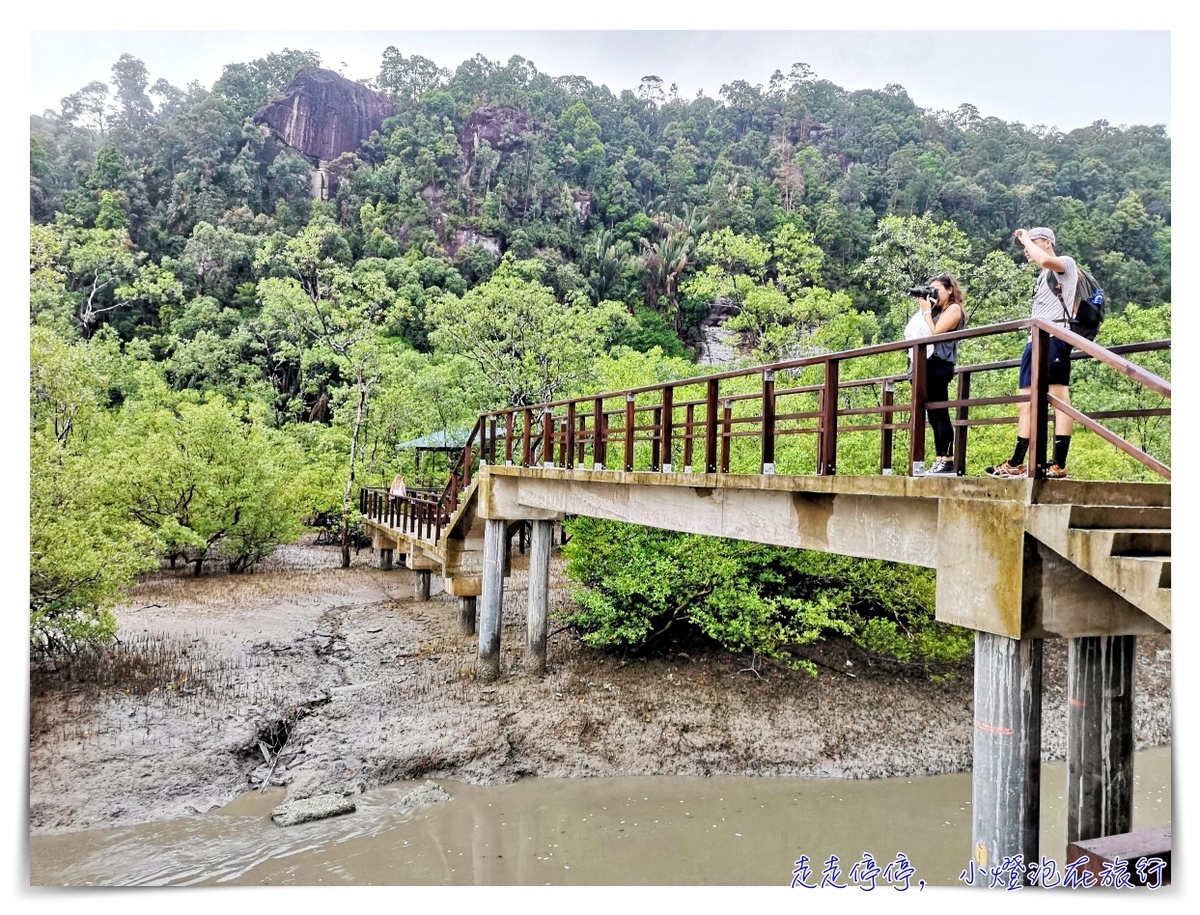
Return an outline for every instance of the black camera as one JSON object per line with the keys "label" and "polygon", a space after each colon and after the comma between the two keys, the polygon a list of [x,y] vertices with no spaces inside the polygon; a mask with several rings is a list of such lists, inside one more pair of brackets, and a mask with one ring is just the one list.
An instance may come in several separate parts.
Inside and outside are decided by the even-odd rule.
{"label": "black camera", "polygon": [[918,298],[932,298],[936,301],[938,297],[937,291],[929,285],[911,288],[907,290],[907,295]]}

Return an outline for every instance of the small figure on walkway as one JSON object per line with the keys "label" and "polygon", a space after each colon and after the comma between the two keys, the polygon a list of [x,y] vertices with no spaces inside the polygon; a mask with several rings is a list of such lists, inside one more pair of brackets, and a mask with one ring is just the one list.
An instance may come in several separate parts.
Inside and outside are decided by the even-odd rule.
{"label": "small figure on walkway", "polygon": [[[1078,275],[1076,263],[1071,257],[1056,254],[1055,234],[1051,228],[1037,227],[1030,230],[1018,229],[1014,236],[1014,242],[1022,246],[1027,259],[1043,268],[1034,286],[1031,316],[1069,327],[1070,314],[1064,309],[1063,302],[1074,302]],[[1019,404],[1018,437],[1012,457],[998,466],[988,467],[984,471],[990,476],[1001,478],[1027,477],[1026,459],[1029,443],[1031,404],[1027,401]],[[1065,403],[1070,404],[1069,388],[1072,347],[1070,343],[1050,337],[1049,393]],[[1048,479],[1063,479],[1067,477],[1066,464],[1074,420],[1064,412],[1055,411],[1055,432],[1052,463],[1045,469],[1044,476]],[[1019,393],[1027,396],[1031,390],[1032,334],[1031,339],[1026,345],[1020,366]]]}
{"label": "small figure on walkway", "polygon": [[406,488],[402,474],[397,473],[389,486],[389,497],[395,499],[404,498],[406,495]]}

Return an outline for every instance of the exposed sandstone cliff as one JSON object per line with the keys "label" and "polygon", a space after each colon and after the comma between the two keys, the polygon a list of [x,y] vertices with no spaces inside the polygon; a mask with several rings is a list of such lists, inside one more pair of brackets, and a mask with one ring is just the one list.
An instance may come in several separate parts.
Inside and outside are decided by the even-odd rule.
{"label": "exposed sandstone cliff", "polygon": [[333,160],[343,153],[353,151],[376,130],[380,129],[384,120],[394,114],[394,106],[386,96],[325,69],[309,67],[300,70],[278,98],[259,109],[253,118],[256,123],[265,124],[280,141],[312,159],[324,161]]}

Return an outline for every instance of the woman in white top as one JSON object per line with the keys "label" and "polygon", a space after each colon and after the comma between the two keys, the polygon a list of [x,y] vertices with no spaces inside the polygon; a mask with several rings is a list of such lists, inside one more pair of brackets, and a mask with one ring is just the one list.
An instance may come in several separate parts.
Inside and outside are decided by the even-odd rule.
{"label": "woman in white top", "polygon": [[[931,335],[938,335],[962,329],[967,325],[963,294],[957,280],[948,273],[934,278],[927,284],[937,295],[919,299],[921,311]],[[942,402],[948,400],[949,385],[955,374],[958,340],[940,341],[932,339],[932,355],[927,359],[926,376],[926,402]],[[927,409],[928,420],[933,431],[936,459],[925,475],[957,475],[953,465],[953,429],[947,407]]]}

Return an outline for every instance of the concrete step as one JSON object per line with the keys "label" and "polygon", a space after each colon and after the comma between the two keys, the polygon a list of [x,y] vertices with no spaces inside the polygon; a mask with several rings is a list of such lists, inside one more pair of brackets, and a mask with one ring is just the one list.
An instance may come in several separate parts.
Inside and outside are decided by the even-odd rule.
{"label": "concrete step", "polygon": [[1069,527],[1075,529],[1171,529],[1171,509],[1167,507],[1084,505],[1071,506]]}
{"label": "concrete step", "polygon": [[1171,557],[1171,530],[1127,530],[1114,530],[1110,555],[1142,558],[1147,557]]}
{"label": "concrete step", "polygon": [[1068,558],[1081,569],[1167,628],[1171,627],[1170,554],[1170,531],[1128,529],[1070,529],[1067,540]]}

